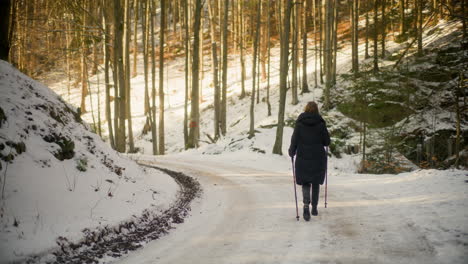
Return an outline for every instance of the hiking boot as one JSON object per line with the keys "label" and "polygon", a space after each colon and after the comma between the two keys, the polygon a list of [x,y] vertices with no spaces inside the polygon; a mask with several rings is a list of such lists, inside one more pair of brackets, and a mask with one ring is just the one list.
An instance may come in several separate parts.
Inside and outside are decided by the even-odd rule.
{"label": "hiking boot", "polygon": [[303,213],[304,220],[309,221],[310,219],[310,215],[309,208],[308,206],[304,206]]}
{"label": "hiking boot", "polygon": [[317,216],[318,215],[318,211],[316,206],[315,205],[312,209],[312,214],[313,216]]}

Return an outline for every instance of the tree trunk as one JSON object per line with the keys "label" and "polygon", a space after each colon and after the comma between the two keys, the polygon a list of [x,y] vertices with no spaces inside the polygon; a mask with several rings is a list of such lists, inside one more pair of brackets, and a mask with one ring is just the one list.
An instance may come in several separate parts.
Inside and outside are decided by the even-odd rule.
{"label": "tree trunk", "polygon": [[258,46],[260,30],[261,9],[262,5],[261,0],[258,2],[257,15],[256,21],[257,20],[254,40],[253,47],[253,51],[252,76],[252,90],[251,95],[250,116],[250,121],[249,134],[248,138],[251,138],[255,136],[254,121],[254,116],[255,94],[255,90],[256,72],[257,62],[258,50]]}
{"label": "tree trunk", "polygon": [[224,0],[224,11],[223,13],[224,17],[223,21],[222,42],[222,78],[221,111],[221,131],[222,135],[226,135],[227,112],[227,61],[228,29],[228,14],[229,0]]}
{"label": "tree trunk", "polygon": [[134,23],[133,42],[133,66],[132,77],[136,77],[138,73],[137,70],[137,58],[138,48],[137,39],[138,27],[139,0],[134,0]]}
{"label": "tree trunk", "polygon": [[244,14],[243,9],[244,5],[242,4],[244,0],[240,0],[237,4],[241,6],[240,9],[240,29],[241,27],[240,34],[240,41],[239,39],[240,45],[240,54],[241,74],[241,92],[240,99],[242,99],[246,96],[245,89],[245,68],[244,47],[244,41],[245,35],[244,37],[245,32],[244,19]]}
{"label": "tree trunk", "polygon": [[385,51],[386,37],[386,29],[387,25],[386,18],[386,0],[381,0],[381,9],[382,15],[381,28],[382,32],[381,47],[381,57],[382,59],[385,58],[385,54],[386,50]]}
{"label": "tree trunk", "polygon": [[267,26],[267,39],[268,51],[267,58],[268,56],[267,82],[267,96],[266,100],[267,104],[267,115],[271,117],[271,113],[270,94],[270,72],[271,44],[270,38],[271,32],[271,26],[270,11],[271,13],[270,5],[270,1],[267,1],[267,17],[268,21]]}
{"label": "tree trunk", "polygon": [[373,55],[374,60],[373,61],[373,69],[374,73],[378,72],[379,71],[378,62],[378,1],[380,0],[374,0],[373,12],[374,16],[373,15],[374,28],[373,41],[374,45],[373,46],[374,50]]}
{"label": "tree trunk", "polygon": [[369,1],[366,1],[366,6],[365,23],[365,59],[366,59],[370,58],[369,51]]}
{"label": "tree trunk", "polygon": [[326,110],[330,109],[331,105],[330,100],[330,91],[333,84],[333,36],[334,26],[333,11],[334,1],[326,1],[325,6],[325,46],[324,44],[325,50],[324,58],[325,64],[325,82],[324,99],[324,103],[323,108]]}
{"label": "tree trunk", "polygon": [[201,10],[202,8],[201,0],[195,0],[195,8],[194,21],[193,32],[194,36],[193,45],[193,51],[192,74],[192,91],[190,121],[190,128],[188,142],[188,148],[194,148],[198,147],[199,135],[199,122],[200,118],[199,113],[199,86],[198,88],[199,82],[199,38]]}
{"label": "tree trunk", "polygon": [[123,41],[124,63],[124,67],[125,89],[125,93],[126,103],[125,101],[126,109],[126,116],[128,123],[129,152],[134,154],[135,150],[134,145],[132,124],[131,109],[131,86],[130,79],[131,75],[130,68],[130,56],[129,52],[130,42],[131,27],[130,22],[130,0],[125,0],[124,3],[125,7],[124,12],[124,37]]}
{"label": "tree trunk", "polygon": [[[110,87],[111,89],[109,74],[110,52],[109,48],[110,44],[110,32],[108,22],[108,15],[106,12],[105,7],[101,9],[103,19],[104,33],[103,40],[104,38],[104,45],[103,49],[104,55],[104,67],[105,89],[106,98],[105,103],[105,111],[106,119],[108,124],[108,128],[109,140],[112,148],[114,149],[116,148],[114,140],[111,112],[110,97]],[[106,4],[107,0],[103,0],[103,7],[107,6]]]}
{"label": "tree trunk", "polygon": [[418,47],[418,55],[421,56],[423,55],[422,37],[423,25],[423,1],[421,0],[417,0],[417,6],[418,4],[417,13],[418,13],[417,18],[417,29]]}
{"label": "tree trunk", "polygon": [[87,65],[86,61],[87,55],[87,50],[86,31],[87,25],[86,21],[87,7],[85,0],[83,3],[83,13],[82,15],[83,27],[81,31],[81,93],[81,100],[80,109],[82,114],[86,112],[86,105],[85,101],[86,97],[88,94],[88,82]]}
{"label": "tree trunk", "polygon": [[156,117],[156,66],[155,43],[155,38],[154,27],[156,14],[155,13],[155,6],[152,6],[156,3],[153,1],[151,1],[151,24],[150,22],[151,30],[151,72],[152,72],[151,76],[152,90],[151,95],[151,99],[152,105],[149,111],[149,116],[151,127],[152,143],[152,147],[153,155],[159,155],[158,146],[157,128]]}
{"label": "tree trunk", "polygon": [[293,105],[297,105],[298,103],[298,82],[297,78],[298,54],[298,25],[297,21],[298,15],[298,5],[294,4],[292,12],[292,17],[291,21],[292,27],[292,50],[291,54],[292,58],[292,90],[292,99],[291,104]]}
{"label": "tree trunk", "polygon": [[278,123],[276,132],[276,136],[274,146],[272,152],[276,154],[282,155],[283,127],[284,128],[285,105],[286,97],[287,82],[288,68],[289,46],[290,22],[291,13],[292,5],[292,1],[286,0],[286,8],[284,9],[283,26],[281,37],[280,67],[280,80],[279,84],[280,90],[279,106],[278,115]]}
{"label": "tree trunk", "polygon": [[[0,17],[2,18],[0,21],[0,59],[3,60],[8,61],[10,49],[10,20],[11,4],[11,0],[4,0],[0,1]],[[11,24],[13,25],[13,21]]]}
{"label": "tree trunk", "polygon": [[307,1],[303,1],[303,16],[302,23],[303,21],[302,30],[302,89],[301,93],[309,93],[308,81],[307,72],[307,23],[308,19],[307,14]]}
{"label": "tree trunk", "polygon": [[184,46],[185,52],[185,68],[184,66],[185,72],[185,82],[184,105],[184,123],[183,127],[184,139],[184,144],[186,150],[188,146],[189,137],[188,126],[188,112],[189,78],[189,62],[190,64],[189,53],[190,40],[189,33],[189,21],[188,4],[188,0],[184,0],[184,14],[185,36]]}
{"label": "tree trunk", "polygon": [[405,0],[399,0],[399,4],[400,18],[400,35],[403,35],[405,32]]}
{"label": "tree trunk", "polygon": [[211,46],[212,64],[211,68],[212,68],[213,77],[214,99],[214,138],[215,140],[219,139],[220,135],[220,90],[218,76],[218,67],[217,50],[217,46],[215,36],[216,33],[215,28],[214,8],[212,5],[212,0],[208,0],[208,8],[210,23]]}
{"label": "tree trunk", "polygon": [[116,144],[118,152],[125,152],[126,148],[126,135],[125,128],[126,106],[126,98],[124,69],[123,60],[124,62],[122,45],[123,39],[123,30],[124,26],[122,17],[122,13],[123,9],[120,4],[120,0],[114,0],[114,17],[116,22],[114,30],[114,51],[115,55],[114,66],[114,74],[117,74],[118,82],[116,86],[119,92],[119,96],[115,103],[119,103],[119,117],[118,132],[119,138],[118,136]]}
{"label": "tree trunk", "polygon": [[164,73],[163,75],[164,69],[164,39],[165,23],[166,15],[165,4],[165,0],[161,0],[161,4],[160,9],[161,9],[160,32],[160,41],[159,48],[160,46],[159,55],[159,154],[164,156],[165,152],[165,148],[164,127],[164,91],[163,87]]}

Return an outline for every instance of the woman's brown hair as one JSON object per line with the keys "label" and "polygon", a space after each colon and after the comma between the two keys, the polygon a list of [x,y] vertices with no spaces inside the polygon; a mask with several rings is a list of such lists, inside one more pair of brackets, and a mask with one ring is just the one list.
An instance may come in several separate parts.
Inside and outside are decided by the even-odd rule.
{"label": "woman's brown hair", "polygon": [[319,114],[317,113],[319,113],[318,106],[315,102],[311,101],[309,102],[308,102],[304,109],[304,112],[313,113]]}

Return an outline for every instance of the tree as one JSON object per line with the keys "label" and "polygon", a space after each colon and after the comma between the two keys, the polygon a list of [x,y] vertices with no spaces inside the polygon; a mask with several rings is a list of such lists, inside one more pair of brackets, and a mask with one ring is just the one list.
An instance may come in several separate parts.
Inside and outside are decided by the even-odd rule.
{"label": "tree", "polygon": [[159,48],[160,46],[159,53],[159,154],[164,156],[165,150],[164,127],[164,91],[163,87],[164,75],[164,37],[165,25],[166,15],[165,0],[161,0],[161,4],[160,8],[161,12],[160,19],[160,39]]}
{"label": "tree", "polygon": [[258,4],[257,12],[256,25],[255,35],[253,45],[253,49],[254,55],[253,53],[252,74],[252,90],[251,95],[250,116],[250,121],[249,136],[247,137],[251,138],[255,136],[254,121],[254,116],[255,94],[255,86],[256,76],[257,60],[259,45],[258,46],[259,39],[261,19],[261,9],[262,5],[261,0],[260,0]]}
{"label": "tree", "polygon": [[126,102],[124,103],[126,116],[125,116],[128,122],[128,128],[129,150],[131,153],[135,152],[133,136],[132,122],[131,111],[131,96],[130,98],[131,90],[131,86],[130,79],[131,75],[130,68],[130,57],[129,53],[130,39],[131,30],[130,17],[130,0],[124,0],[124,26],[123,47],[124,57],[123,55],[124,63],[125,95]]}
{"label": "tree", "polygon": [[292,50],[291,54],[292,58],[292,80],[291,87],[292,93],[291,91],[292,99],[291,104],[294,105],[298,104],[298,82],[297,77],[298,55],[298,4],[295,3],[292,10],[292,17],[291,22],[292,32]]}
{"label": "tree", "polygon": [[378,62],[378,1],[380,0],[374,0],[373,13],[373,23],[374,28],[373,41],[373,49],[374,47],[373,56],[374,60],[373,61],[373,70],[375,73],[379,71]]}
{"label": "tree", "polygon": [[114,67],[114,73],[117,77],[117,81],[115,84],[115,88],[118,93],[118,98],[116,95],[116,104],[119,104],[119,111],[118,116],[119,120],[118,124],[118,128],[116,131],[117,136],[116,139],[116,147],[117,151],[121,152],[125,152],[126,146],[125,118],[126,116],[126,101],[125,78],[125,74],[123,62],[124,61],[123,54],[123,46],[122,48],[124,26],[122,17],[123,9],[120,4],[120,0],[114,0],[114,19],[115,23],[114,28],[114,59],[113,63]]}
{"label": "tree", "polygon": [[218,77],[218,68],[217,49],[217,45],[215,37],[215,27],[214,8],[212,2],[214,0],[208,0],[208,8],[210,24],[211,45],[212,65],[213,80],[214,94],[214,139],[217,140],[220,136],[220,106],[221,108],[220,101],[220,89]]}
{"label": "tree", "polygon": [[151,126],[152,141],[152,145],[153,155],[159,155],[158,146],[157,128],[156,117],[156,60],[155,47],[154,18],[156,17],[156,13],[154,5],[156,3],[153,1],[150,2],[151,6],[151,52],[151,79],[152,85],[151,100],[152,104],[151,108],[148,112]]}
{"label": "tree", "polygon": [[223,11],[224,17],[223,21],[222,40],[222,80],[221,101],[221,132],[224,136],[226,133],[227,111],[227,58],[228,24],[228,14],[229,0],[225,0],[224,3],[224,13]]}
{"label": "tree", "polygon": [[1,60],[5,60],[7,61],[9,57],[10,47],[10,40],[11,42],[10,33],[10,20],[11,4],[11,0],[3,0],[1,1],[0,2],[0,17],[2,18],[0,21],[0,58]]}
{"label": "tree", "polygon": [[303,1],[302,16],[303,14],[302,23],[303,23],[302,28],[302,89],[301,93],[308,93],[309,91],[308,83],[307,70],[307,24],[308,18],[307,13],[308,15],[307,8],[307,1]]}
{"label": "tree", "polygon": [[[109,50],[110,42],[110,34],[108,18],[109,17],[108,12],[105,8],[101,8],[102,15],[103,19],[103,35],[104,43],[103,41],[104,48],[103,46],[104,58],[104,67],[105,89],[105,113],[108,126],[109,140],[112,148],[114,149],[116,148],[114,140],[114,136],[113,132],[111,112],[110,99],[110,88],[111,88],[109,75],[110,67],[110,48]],[[108,0],[102,0],[102,6],[107,6]]]}
{"label": "tree", "polygon": [[382,33],[381,44],[381,58],[385,58],[385,53],[386,33],[387,35],[386,29],[387,25],[386,18],[386,0],[381,0],[381,11],[382,15],[381,28]]}
{"label": "tree", "polygon": [[283,26],[281,37],[280,58],[280,79],[279,83],[280,91],[279,105],[278,116],[278,122],[274,146],[272,153],[282,155],[282,149],[283,131],[284,125],[285,105],[286,97],[287,81],[288,69],[289,47],[290,22],[292,5],[292,1],[286,0],[286,8],[284,9]]}
{"label": "tree", "polygon": [[194,36],[193,45],[192,75],[191,109],[190,118],[190,128],[188,141],[187,148],[194,148],[198,147],[199,135],[199,121],[200,119],[199,110],[199,48],[200,34],[199,36],[200,26],[201,11],[202,7],[201,0],[195,0],[195,12],[194,17],[193,36]]}

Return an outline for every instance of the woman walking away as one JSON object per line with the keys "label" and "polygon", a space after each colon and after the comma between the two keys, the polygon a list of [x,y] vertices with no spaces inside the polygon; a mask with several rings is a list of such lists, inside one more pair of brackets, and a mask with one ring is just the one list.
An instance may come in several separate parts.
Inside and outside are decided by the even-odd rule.
{"label": "woman walking away", "polygon": [[[303,217],[306,221],[310,220],[309,204],[312,203],[312,215],[318,215],[317,207],[318,203],[320,187],[324,182],[327,164],[327,156],[324,147],[330,145],[330,137],[324,120],[319,113],[317,104],[314,102],[308,102],[303,113],[300,114],[296,122],[289,149],[289,156],[293,157],[296,156],[295,163],[295,172],[297,184],[302,186],[304,209]],[[312,190],[312,201],[311,198],[311,188]]]}

